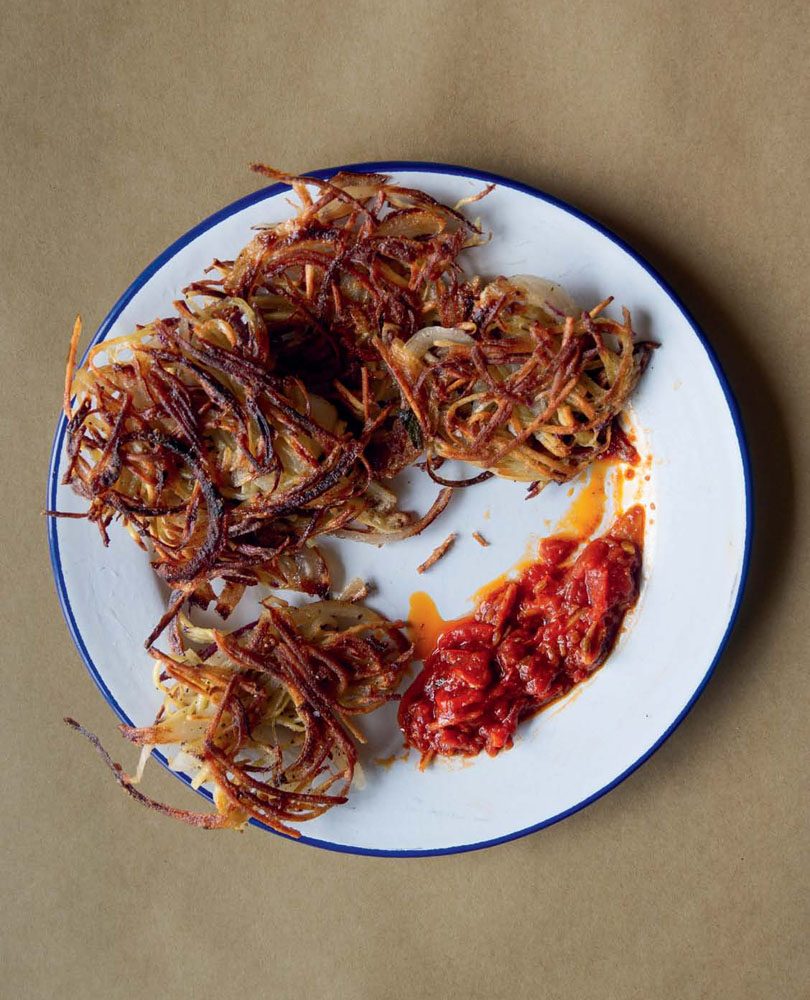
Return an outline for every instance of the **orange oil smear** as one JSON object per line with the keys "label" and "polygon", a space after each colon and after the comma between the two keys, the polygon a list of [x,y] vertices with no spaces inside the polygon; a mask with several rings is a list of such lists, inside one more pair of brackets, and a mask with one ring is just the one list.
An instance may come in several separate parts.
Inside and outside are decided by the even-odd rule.
{"label": "orange oil smear", "polygon": [[476,590],[469,598],[476,608],[484,599],[502,587],[509,581],[520,575],[537,561],[539,556],[539,539],[535,536],[531,536],[526,545],[525,554],[508,569]]}
{"label": "orange oil smear", "polygon": [[618,513],[624,510],[624,478],[621,474],[617,474],[614,478],[613,485],[614,494],[613,498],[614,508],[617,514]]}
{"label": "orange oil smear", "polygon": [[583,487],[566,514],[557,525],[556,534],[586,538],[591,536],[599,526],[604,516],[606,504],[606,478],[613,463],[608,460],[601,460],[593,463],[589,471],[587,483]]}
{"label": "orange oil smear", "polygon": [[397,761],[402,761],[407,760],[409,753],[407,746],[402,753],[393,753],[385,757],[375,758],[374,763],[380,767],[389,768]]}
{"label": "orange oil smear", "polygon": [[552,717],[565,708],[578,698],[586,689],[593,678],[591,677],[579,683],[561,698],[552,703],[545,708],[541,709],[547,717]]}
{"label": "orange oil smear", "polygon": [[448,627],[454,624],[456,620],[445,620],[441,615],[432,597],[424,591],[419,591],[411,594],[408,620],[414,645],[414,658],[423,661],[434,650],[439,637]]}

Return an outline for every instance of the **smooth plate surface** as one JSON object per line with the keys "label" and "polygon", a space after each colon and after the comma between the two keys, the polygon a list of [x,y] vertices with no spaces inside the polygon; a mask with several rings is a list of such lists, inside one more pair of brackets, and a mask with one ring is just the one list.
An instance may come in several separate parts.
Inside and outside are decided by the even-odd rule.
{"label": "smooth plate surface", "polygon": [[[746,452],[736,408],[719,366],[692,321],[661,279],[616,238],[569,207],[514,182],[457,167],[388,163],[372,165],[451,204],[492,180],[497,188],[473,209],[493,235],[492,242],[467,254],[466,269],[483,274],[533,273],[559,281],[582,306],[612,294],[632,311],[636,330],[661,344],[633,400],[633,417],[647,464],[623,502],[637,498],[649,507],[643,594],[628,628],[605,668],[566,700],[522,727],[511,752],[466,763],[441,763],[420,774],[414,757],[385,766],[376,762],[402,748],[392,706],[365,721],[369,743],[362,755],[366,786],[354,790],[349,803],[302,827],[303,842],[354,852],[407,855],[469,850],[525,834],[564,817],[610,789],[646,758],[678,724],[706,683],[731,628],[745,577],[751,533],[750,486]],[[456,494],[448,510],[421,536],[382,550],[346,542],[328,542],[337,583],[358,574],[376,584],[371,605],[390,617],[405,617],[411,592],[428,589],[447,618],[467,612],[474,590],[516,562],[539,536],[551,531],[570,503],[567,487],[551,487],[528,503],[519,484],[492,481]],[[157,702],[142,641],[163,610],[165,595],[143,556],[120,528],[111,532],[111,547],[102,549],[95,528],[79,520],[50,521],[49,532],[56,583],[71,632],[95,681],[120,718],[139,725],[152,721]],[[115,305],[93,341],[118,335],[168,312],[181,287],[198,276],[213,257],[228,258],[250,239],[250,226],[290,215],[286,189],[263,190],[226,208],[177,241],[140,276]],[[66,510],[82,510],[81,502],[58,483],[61,472],[64,419],[56,432],[47,505]],[[425,510],[437,487],[414,469],[400,483],[407,507]],[[453,551],[423,578],[415,567],[453,529],[461,534]],[[482,550],[469,535],[477,527],[493,544]]]}

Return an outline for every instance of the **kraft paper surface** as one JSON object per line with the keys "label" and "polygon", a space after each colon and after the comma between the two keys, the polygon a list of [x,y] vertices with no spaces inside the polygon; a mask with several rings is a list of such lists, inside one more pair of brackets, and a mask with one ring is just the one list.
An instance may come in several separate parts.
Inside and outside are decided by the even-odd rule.
{"label": "kraft paper surface", "polygon": [[[271,997],[386,998],[800,998],[808,995],[807,652],[810,497],[808,292],[808,15],[805,3],[485,2],[330,3],[15,2],[5,4],[0,44],[0,321],[2,325],[2,747],[3,771],[0,996],[10,998]],[[418,860],[377,859],[325,852],[253,830],[241,835],[193,830],[141,809],[120,791],[88,747],[60,721],[78,717],[133,767],[136,752],[119,743],[115,719],[85,670],[59,611],[41,513],[71,323],[80,310],[89,336],[130,281],[180,233],[257,185],[246,165],[258,158],[293,172],[377,158],[441,161],[495,171],[564,198],[618,232],[668,278],[716,348],[742,407],[756,482],[756,534],[749,582],[736,629],[706,691],[674,736],[631,778],[583,811],[526,839],[471,854]],[[199,804],[178,782],[155,766],[148,791],[191,809]]]}

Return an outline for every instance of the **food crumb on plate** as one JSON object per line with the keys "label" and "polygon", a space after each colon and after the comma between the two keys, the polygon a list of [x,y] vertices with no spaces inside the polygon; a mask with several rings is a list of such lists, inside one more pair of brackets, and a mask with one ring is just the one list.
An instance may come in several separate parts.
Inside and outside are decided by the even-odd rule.
{"label": "food crumb on plate", "polygon": [[453,532],[438,546],[437,546],[426,560],[417,567],[417,571],[420,575],[425,572],[438,562],[447,552],[455,542],[458,533]]}

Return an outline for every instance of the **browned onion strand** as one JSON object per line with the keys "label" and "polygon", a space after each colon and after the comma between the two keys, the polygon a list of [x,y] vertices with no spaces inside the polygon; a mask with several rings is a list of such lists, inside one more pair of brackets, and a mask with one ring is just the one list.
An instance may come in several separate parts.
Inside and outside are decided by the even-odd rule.
{"label": "browned onion strand", "polygon": [[65,717],[63,721],[91,743],[123,789],[136,801],[152,809],[193,826],[205,829],[223,828],[226,824],[225,817],[219,814],[190,811],[173,808],[146,795],[134,786],[132,777],[124,773],[122,767],[112,759],[96,735],[70,717]]}

